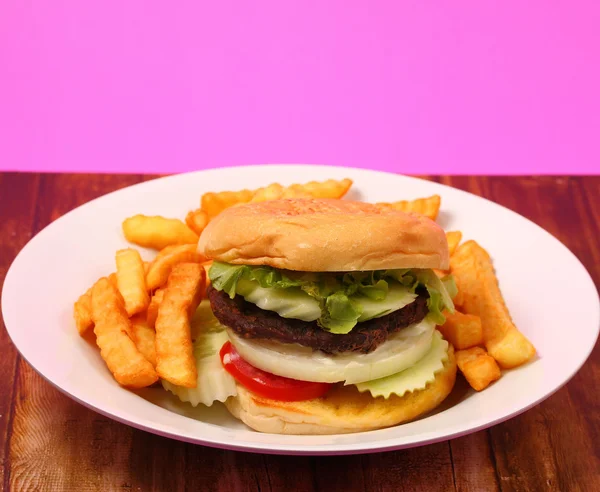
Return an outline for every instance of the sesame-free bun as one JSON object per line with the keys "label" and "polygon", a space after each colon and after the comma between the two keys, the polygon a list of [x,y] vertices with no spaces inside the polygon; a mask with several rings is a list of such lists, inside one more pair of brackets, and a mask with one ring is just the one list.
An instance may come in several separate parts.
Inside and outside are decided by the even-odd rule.
{"label": "sesame-free bun", "polygon": [[323,397],[307,401],[289,402],[268,399],[252,393],[239,384],[237,386],[237,396],[229,398],[225,404],[231,414],[255,430],[266,433],[283,434],[337,434],[358,432],[393,426],[413,420],[431,411],[440,405],[453,389],[457,370],[453,348],[449,344],[448,353],[449,357],[441,371],[436,374],[435,380],[427,385],[424,389],[408,393],[401,397],[392,394],[387,400],[382,397],[373,398],[368,392],[360,393],[355,386],[337,385]]}
{"label": "sesame-free bun", "polygon": [[372,204],[353,201],[329,199],[287,199],[246,204],[227,209],[212,220],[202,233],[198,245],[198,250],[210,259],[233,264],[266,265],[281,269],[318,272],[335,271],[357,271],[406,268],[428,268],[447,269],[449,264],[448,246],[444,231],[433,221],[423,216],[396,211],[382,210]]}

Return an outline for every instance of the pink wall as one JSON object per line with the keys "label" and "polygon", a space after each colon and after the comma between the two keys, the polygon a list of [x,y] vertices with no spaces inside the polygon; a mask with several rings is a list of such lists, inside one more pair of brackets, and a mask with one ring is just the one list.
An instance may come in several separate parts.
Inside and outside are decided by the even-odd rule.
{"label": "pink wall", "polygon": [[408,173],[600,173],[600,1],[589,0],[576,2],[541,0],[495,2],[473,1],[454,2],[341,0],[197,1],[105,0],[101,1],[2,1],[0,9],[0,170],[173,172],[237,164],[285,162],[320,163],[385,169]]}

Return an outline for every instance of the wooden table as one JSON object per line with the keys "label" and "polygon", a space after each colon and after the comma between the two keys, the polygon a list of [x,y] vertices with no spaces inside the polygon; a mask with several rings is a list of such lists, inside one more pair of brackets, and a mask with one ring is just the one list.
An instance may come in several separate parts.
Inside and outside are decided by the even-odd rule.
{"label": "wooden table", "polygon": [[[6,490],[244,490],[323,490],[329,492],[337,490],[474,490],[600,490],[600,350],[597,344],[591,358],[570,383],[537,407],[491,429],[446,442],[403,451],[348,457],[286,457],[230,452],[182,443],[139,431],[96,414],[62,395],[46,382],[17,355],[0,320],[0,454],[2,461],[0,480]],[[441,177],[428,178],[487,197],[530,218],[560,239],[577,255],[591,273],[598,288],[600,280],[600,177]],[[14,257],[33,235],[69,210],[100,195],[152,177],[125,175],[48,175],[0,173],[0,286]],[[565,348],[571,327],[565,326]]]}

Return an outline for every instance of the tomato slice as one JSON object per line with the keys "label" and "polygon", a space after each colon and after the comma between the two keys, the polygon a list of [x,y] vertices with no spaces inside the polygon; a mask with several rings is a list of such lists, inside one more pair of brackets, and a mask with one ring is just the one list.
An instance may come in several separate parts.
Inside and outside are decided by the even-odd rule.
{"label": "tomato slice", "polygon": [[221,362],[225,369],[241,384],[249,390],[261,396],[272,399],[284,401],[299,401],[317,398],[323,396],[333,384],[302,381],[279,376],[266,372],[255,367],[243,359],[229,340],[223,346],[220,351]]}

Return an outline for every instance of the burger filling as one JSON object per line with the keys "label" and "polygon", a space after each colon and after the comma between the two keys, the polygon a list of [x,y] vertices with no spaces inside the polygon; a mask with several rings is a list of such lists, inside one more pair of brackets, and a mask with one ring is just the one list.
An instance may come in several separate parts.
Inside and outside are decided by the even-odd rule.
{"label": "burger filling", "polygon": [[424,319],[428,315],[437,325],[444,322],[443,309],[453,310],[451,295],[455,288],[451,277],[442,280],[431,270],[411,269],[358,272],[334,272],[320,273],[287,271],[264,266],[233,265],[214,261],[209,273],[211,284],[209,295],[211,306],[217,318],[241,337],[274,340],[286,343],[295,343],[328,353],[349,352],[369,353],[387,340],[390,334]]}
{"label": "burger filling", "polygon": [[[245,385],[232,361],[241,367],[245,364],[274,377],[321,384],[341,382],[345,384],[363,384],[402,374],[409,369],[420,367],[420,362],[431,351],[435,337],[435,325],[444,323],[443,310],[453,311],[452,298],[455,288],[451,277],[442,280],[432,270],[412,269],[353,272],[302,272],[281,270],[266,266],[235,265],[215,261],[209,271],[210,284],[208,295],[212,311],[220,323],[225,326],[234,351],[223,355],[223,365],[240,383]],[[387,383],[402,391],[411,385],[426,384],[432,377],[431,371],[425,371],[426,375]]]}
{"label": "burger filling", "polygon": [[427,305],[428,295],[426,291],[419,292],[414,301],[404,307],[384,316],[374,318],[357,324],[355,328],[343,336],[322,329],[317,322],[291,318],[283,318],[275,312],[261,309],[257,305],[247,301],[239,294],[232,299],[223,291],[219,291],[213,287],[209,287],[208,296],[214,314],[221,323],[228,327],[238,336],[244,338],[274,340],[284,343],[294,343],[330,354],[344,352],[370,353],[387,340],[389,335],[412,324],[421,322],[428,313]]}

